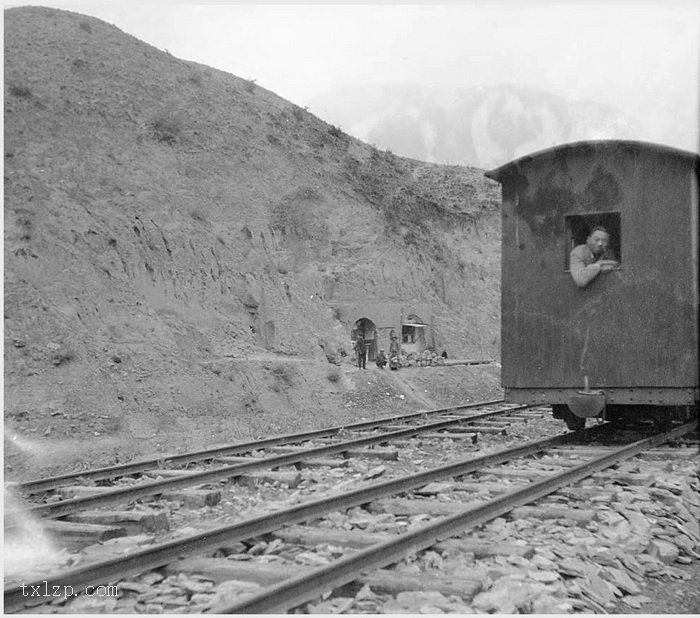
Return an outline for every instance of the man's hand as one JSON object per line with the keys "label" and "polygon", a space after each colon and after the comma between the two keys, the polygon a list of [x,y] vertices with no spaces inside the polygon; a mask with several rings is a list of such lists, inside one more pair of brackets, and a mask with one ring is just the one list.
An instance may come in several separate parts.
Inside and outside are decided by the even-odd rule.
{"label": "man's hand", "polygon": [[610,272],[618,265],[617,261],[613,260],[601,260],[597,262],[600,266],[601,272],[606,273]]}

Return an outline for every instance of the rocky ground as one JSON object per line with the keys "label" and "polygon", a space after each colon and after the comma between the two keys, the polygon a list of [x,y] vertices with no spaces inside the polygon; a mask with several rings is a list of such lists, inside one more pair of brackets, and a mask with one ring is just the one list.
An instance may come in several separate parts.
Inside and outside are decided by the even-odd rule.
{"label": "rocky ground", "polygon": [[[620,465],[616,473],[630,478],[625,482],[603,476],[584,480],[576,487],[539,501],[538,515],[523,507],[478,528],[464,538],[490,548],[500,544],[514,549],[482,558],[460,547],[460,540],[446,540],[434,549],[400,562],[396,568],[407,577],[448,572],[462,576],[466,582],[478,582],[478,591],[469,600],[433,591],[416,590],[395,595],[372,591],[370,585],[348,596],[348,592],[309,604],[311,613],[538,613],[695,614],[700,608],[700,556],[695,552],[700,544],[700,482],[694,449],[684,448],[677,457],[631,460]],[[499,394],[497,365],[412,368],[393,373],[372,368],[363,371],[347,364],[339,372],[347,385],[340,414],[352,421],[452,403],[440,397],[441,391],[465,401],[496,398]],[[239,585],[165,573],[149,573],[123,586],[129,592],[123,600],[78,598],[60,611],[110,611],[147,603],[154,612],[183,597],[185,606],[193,588],[199,590],[191,603],[231,602],[244,592],[258,592],[256,583],[242,590]],[[177,526],[176,535],[195,532],[201,525],[260,514],[289,504],[289,491],[277,484],[257,488],[242,486],[236,491],[233,501],[191,510],[169,501],[155,502]],[[482,435],[479,448],[489,450],[559,432],[565,428],[546,414],[540,420],[512,424],[506,437]],[[357,525],[368,533],[386,531],[397,525],[390,514],[358,508],[332,516],[332,525],[344,529]],[[324,552],[306,556],[280,542],[261,542],[249,552],[266,554],[273,563],[313,566],[324,562]],[[432,466],[466,456],[463,445],[451,442],[437,455],[422,443],[414,451],[400,451],[406,474],[428,456]],[[337,478],[317,472],[294,491],[301,495],[315,496],[338,483]],[[123,552],[140,537],[115,539],[91,550],[99,557],[106,551]],[[376,462],[353,462],[353,466],[369,475],[382,474]],[[246,560],[248,548],[240,543],[236,559]],[[413,523],[418,524],[427,516],[418,514]],[[537,462],[546,470],[546,458]],[[440,501],[439,488],[432,499]],[[328,561],[336,556],[329,550]],[[81,560],[89,560],[89,550]]]}

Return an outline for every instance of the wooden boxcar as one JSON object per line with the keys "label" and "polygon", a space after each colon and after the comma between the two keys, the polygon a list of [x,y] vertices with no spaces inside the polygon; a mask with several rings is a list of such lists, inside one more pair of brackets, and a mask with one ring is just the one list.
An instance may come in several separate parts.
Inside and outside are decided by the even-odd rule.
{"label": "wooden boxcar", "polygon": [[[502,383],[509,402],[553,404],[555,413],[573,429],[582,426],[581,417],[615,413],[624,416],[638,414],[642,408],[685,410],[693,415],[700,400],[698,318],[699,155],[651,143],[615,140],[575,142],[526,155],[485,174],[502,184]],[[592,229],[600,224],[609,231],[610,245],[619,263],[610,273],[601,273],[583,288],[573,281],[568,264],[571,249],[585,243]]]}

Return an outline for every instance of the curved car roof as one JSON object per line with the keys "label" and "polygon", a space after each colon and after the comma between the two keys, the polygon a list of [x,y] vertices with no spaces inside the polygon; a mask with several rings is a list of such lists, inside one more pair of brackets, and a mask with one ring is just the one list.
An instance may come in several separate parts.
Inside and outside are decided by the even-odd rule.
{"label": "curved car roof", "polygon": [[640,154],[649,153],[654,153],[686,158],[690,161],[694,161],[696,165],[700,163],[700,154],[650,142],[627,140],[584,140],[555,146],[525,155],[484,173],[487,177],[500,182],[512,175],[518,174],[523,167],[532,162],[539,163],[577,151],[605,152],[611,150],[636,151]]}

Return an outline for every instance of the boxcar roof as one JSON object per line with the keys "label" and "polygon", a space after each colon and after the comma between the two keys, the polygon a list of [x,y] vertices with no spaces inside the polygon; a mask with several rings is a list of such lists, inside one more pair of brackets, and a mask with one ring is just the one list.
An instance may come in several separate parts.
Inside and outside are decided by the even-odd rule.
{"label": "boxcar roof", "polygon": [[585,140],[555,146],[525,155],[485,173],[487,177],[497,181],[502,182],[512,175],[519,175],[523,167],[531,162],[542,163],[554,158],[578,152],[582,154],[604,153],[613,150],[635,152],[640,155],[655,153],[684,158],[696,165],[700,164],[700,154],[664,145],[648,142],[628,140]]}

